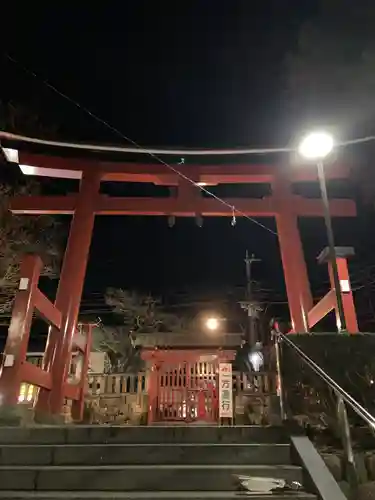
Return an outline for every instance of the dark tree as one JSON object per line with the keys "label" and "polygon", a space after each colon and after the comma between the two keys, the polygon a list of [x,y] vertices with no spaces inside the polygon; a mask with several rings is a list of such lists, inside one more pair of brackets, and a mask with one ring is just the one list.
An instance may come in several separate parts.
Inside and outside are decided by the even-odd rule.
{"label": "dark tree", "polygon": [[37,192],[37,186],[29,183],[25,186],[11,187],[5,184],[0,184],[0,313],[10,312],[19,280],[20,260],[25,253],[35,253],[41,256],[44,266],[42,275],[53,278],[58,277],[62,252],[61,237],[61,232],[55,219],[49,216],[15,216],[9,210],[10,197],[16,194],[28,194]]}
{"label": "dark tree", "polygon": [[[19,267],[22,256],[26,253],[36,253],[42,258],[44,265],[42,275],[54,278],[59,275],[60,263],[63,249],[61,236],[66,234],[63,229],[57,222],[55,218],[47,215],[35,216],[24,215],[18,216],[11,214],[9,207],[11,197],[20,194],[38,194],[40,185],[35,181],[29,181],[21,183],[14,181],[14,185],[2,176],[0,180],[0,313],[10,312],[19,279]],[[33,111],[34,107],[8,100],[0,102],[0,129],[10,132],[42,137],[50,137],[56,131],[56,127],[47,124],[38,113]],[[5,159],[0,156],[1,172],[5,172]]]}
{"label": "dark tree", "polygon": [[165,310],[160,301],[148,295],[144,295],[120,289],[107,289],[106,303],[112,307],[115,314],[121,317],[122,325],[115,327],[107,327],[100,323],[94,330],[93,348],[107,352],[110,359],[113,370],[121,372],[128,370],[138,370],[141,364],[139,354],[134,346],[134,337],[135,333],[172,332],[186,331],[188,327],[186,320]]}

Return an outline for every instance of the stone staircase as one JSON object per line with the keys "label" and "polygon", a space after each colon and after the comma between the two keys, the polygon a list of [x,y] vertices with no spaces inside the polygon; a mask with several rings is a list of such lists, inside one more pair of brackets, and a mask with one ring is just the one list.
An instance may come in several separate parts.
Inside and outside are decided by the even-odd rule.
{"label": "stone staircase", "polygon": [[[291,456],[291,443],[281,427],[150,427],[68,426],[63,427],[11,428],[0,427],[0,499],[87,499],[91,500],[108,499],[148,500],[155,499],[230,499],[245,494],[238,491],[234,475],[249,475],[285,478],[303,483],[304,479],[303,468],[293,463]],[[313,500],[316,496],[305,492],[277,494],[278,500]],[[249,495],[252,500],[266,500],[276,495]]]}

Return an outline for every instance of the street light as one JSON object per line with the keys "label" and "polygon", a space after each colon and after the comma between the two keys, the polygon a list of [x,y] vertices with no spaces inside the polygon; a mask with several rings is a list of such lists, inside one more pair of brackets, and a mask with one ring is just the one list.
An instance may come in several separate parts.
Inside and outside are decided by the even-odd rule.
{"label": "street light", "polygon": [[215,331],[218,330],[220,323],[219,319],[216,317],[210,317],[209,319],[208,317],[205,324],[207,329],[211,331]]}
{"label": "street light", "polygon": [[329,258],[331,263],[338,313],[339,318],[338,331],[341,333],[346,331],[346,324],[341,293],[341,287],[339,278],[334,239],[332,224],[330,213],[325,174],[323,161],[332,151],[335,145],[333,137],[329,134],[323,131],[318,131],[307,135],[301,142],[298,149],[299,154],[307,160],[315,160],[317,164],[318,176],[324,211],[324,216],[328,242],[329,252]]}
{"label": "street light", "polygon": [[303,157],[309,160],[314,160],[321,161],[329,155],[332,151],[334,147],[334,142],[333,138],[330,134],[323,132],[315,132],[306,136],[301,142],[299,146],[299,154]]}

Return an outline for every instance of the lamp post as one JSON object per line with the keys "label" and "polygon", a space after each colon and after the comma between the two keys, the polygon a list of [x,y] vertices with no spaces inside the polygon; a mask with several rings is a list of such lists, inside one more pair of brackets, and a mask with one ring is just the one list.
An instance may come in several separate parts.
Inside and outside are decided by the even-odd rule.
{"label": "lamp post", "polygon": [[324,165],[324,160],[332,151],[334,147],[334,141],[332,136],[324,132],[314,132],[305,137],[301,142],[298,149],[299,153],[303,158],[317,162],[317,169],[321,195],[323,204],[325,224],[328,242],[329,254],[329,258],[331,265],[339,320],[338,329],[339,333],[346,333],[346,324],[342,297],[341,292],[341,286],[339,278],[332,224],[330,213],[325,174]]}

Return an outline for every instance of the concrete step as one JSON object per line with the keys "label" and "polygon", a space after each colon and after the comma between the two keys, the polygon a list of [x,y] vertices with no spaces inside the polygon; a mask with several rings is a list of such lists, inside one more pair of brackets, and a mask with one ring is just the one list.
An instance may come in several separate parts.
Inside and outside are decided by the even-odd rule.
{"label": "concrete step", "polygon": [[41,427],[0,427],[0,444],[109,444],[134,444],[183,443],[288,443],[287,433],[282,427],[272,426],[212,426],[170,426],[166,427],[152,426],[67,426],[60,427],[53,426],[45,426]]}
{"label": "concrete step", "polygon": [[241,495],[236,492],[200,491],[191,492],[171,491],[149,492],[145,491],[133,492],[94,492],[96,491],[88,492],[73,491],[59,492],[50,491],[40,492],[26,492],[0,491],[0,499],[19,500],[26,500],[30,499],[43,500],[131,500],[231,500],[241,498],[248,498],[252,500],[274,500],[275,496],[279,500],[316,500],[316,496],[306,493],[289,493],[273,495],[275,494],[251,494]]}
{"label": "concrete step", "polygon": [[286,444],[208,444],[190,444],[170,443],[157,445],[139,444],[79,445],[0,445],[0,465],[92,465],[121,465],[183,464],[187,465],[192,464],[243,464],[285,465],[290,464],[290,446]]}
{"label": "concrete step", "polygon": [[131,465],[126,466],[36,466],[32,467],[24,466],[0,466],[0,490],[54,490],[61,491],[70,490],[93,491],[97,490],[102,491],[164,491],[235,491],[237,484],[236,475],[283,478],[289,481],[298,481],[302,483],[302,471],[300,467],[289,465],[175,465],[149,465],[143,466]]}

